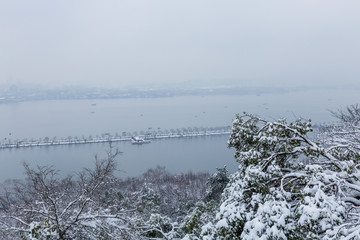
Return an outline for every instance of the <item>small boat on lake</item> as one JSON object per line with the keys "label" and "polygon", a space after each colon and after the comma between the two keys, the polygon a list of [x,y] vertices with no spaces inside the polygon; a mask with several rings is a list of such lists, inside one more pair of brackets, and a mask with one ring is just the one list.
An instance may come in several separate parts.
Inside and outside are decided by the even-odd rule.
{"label": "small boat on lake", "polygon": [[132,144],[138,144],[140,145],[143,144],[152,142],[150,140],[146,140],[142,138],[138,137],[132,137],[131,140]]}

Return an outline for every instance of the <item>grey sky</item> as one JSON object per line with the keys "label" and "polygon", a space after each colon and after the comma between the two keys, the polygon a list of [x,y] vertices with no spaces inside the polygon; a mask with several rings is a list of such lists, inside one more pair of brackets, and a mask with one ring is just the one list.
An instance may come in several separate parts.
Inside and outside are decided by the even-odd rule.
{"label": "grey sky", "polygon": [[140,0],[101,0],[0,0],[0,83],[16,82],[42,84],[54,86],[64,85],[84,85],[108,87],[118,87],[194,81],[209,82],[225,79],[246,85],[267,85],[271,84],[291,86],[321,84],[356,84],[360,82],[360,0],[297,0],[293,1],[267,0],[217,0]]}

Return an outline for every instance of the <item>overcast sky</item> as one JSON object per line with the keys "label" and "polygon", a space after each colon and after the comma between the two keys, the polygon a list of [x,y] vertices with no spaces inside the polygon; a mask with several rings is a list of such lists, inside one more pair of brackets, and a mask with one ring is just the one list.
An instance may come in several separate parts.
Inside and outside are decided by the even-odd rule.
{"label": "overcast sky", "polygon": [[217,0],[123,0],[0,0],[0,83],[32,83],[52,86],[71,85],[83,85],[109,87],[119,87],[169,84],[183,82],[198,82],[203,84],[220,81],[259,86],[272,84],[290,86],[332,84],[360,84],[360,0],[285,0]]}

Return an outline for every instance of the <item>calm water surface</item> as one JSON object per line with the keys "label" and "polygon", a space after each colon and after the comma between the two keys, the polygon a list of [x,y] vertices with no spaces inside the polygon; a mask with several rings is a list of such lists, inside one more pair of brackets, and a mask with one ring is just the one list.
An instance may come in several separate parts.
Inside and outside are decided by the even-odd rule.
{"label": "calm water surface", "polygon": [[[311,118],[316,123],[333,121],[328,110],[335,110],[358,102],[359,91],[327,90],[303,91],[282,94],[271,94],[239,96],[200,96],[146,99],[85,100],[51,101],[27,102],[21,103],[0,105],[0,139],[28,139],[32,138],[57,137],[100,135],[104,133],[120,134],[124,131],[131,132],[151,129],[172,129],[188,127],[213,127],[230,125],[236,113],[248,112],[258,114],[267,119],[275,119],[283,117],[293,119],[297,117]],[[135,176],[141,174],[149,168],[158,165],[166,166],[170,172],[207,171],[213,172],[216,167],[221,167],[226,163],[231,171],[236,169],[236,164],[232,157],[233,152],[226,148],[227,136],[216,136],[185,139],[157,140],[148,145],[134,146],[127,142],[123,142],[115,144],[124,153],[119,158],[119,167],[125,172],[119,173],[123,176]],[[21,163],[25,161],[35,164],[53,164],[64,174],[92,166],[94,154],[104,155],[108,146],[104,144],[90,144],[85,145],[62,146],[25,149],[8,149],[0,150],[0,181],[9,178],[21,178],[23,171]]]}
{"label": "calm water surface", "polygon": [[[233,156],[233,151],[227,148],[226,143],[229,136],[224,135],[220,136],[215,136],[174,139],[168,140],[164,139],[154,140],[149,144],[139,145],[133,145],[129,142],[121,142],[113,143],[113,147],[117,148],[123,153],[117,158],[118,166],[121,171],[116,174],[120,177],[128,177],[137,176],[145,172],[147,169],[156,167],[157,165],[164,166],[172,173],[178,173],[191,171],[196,172],[213,172],[217,167],[228,166],[229,171],[234,172],[237,166]],[[25,161],[33,165],[52,165],[61,170],[60,174],[64,175],[78,171],[85,167],[89,167],[93,166],[95,153],[100,157],[106,157],[106,152],[109,148],[109,144],[86,144],[82,145],[74,145],[50,147],[15,149],[5,149],[0,152],[2,157],[1,180],[14,177],[22,177],[23,171],[21,164]]]}

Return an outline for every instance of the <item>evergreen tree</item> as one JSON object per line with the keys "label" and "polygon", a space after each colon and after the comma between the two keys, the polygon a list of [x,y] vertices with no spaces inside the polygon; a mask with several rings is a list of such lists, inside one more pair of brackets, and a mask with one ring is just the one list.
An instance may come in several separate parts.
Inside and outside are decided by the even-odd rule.
{"label": "evergreen tree", "polygon": [[339,160],[317,143],[310,140],[306,134],[312,131],[311,121],[298,120],[292,123],[282,120],[275,122],[268,122],[256,116],[245,113],[242,117],[238,115],[234,121],[229,146],[235,148],[235,156],[240,165],[238,171],[230,177],[230,181],[224,191],[221,204],[214,219],[202,227],[201,239],[208,239],[296,239],[316,239],[331,238],[338,234],[338,228],[346,219],[346,204],[343,200],[343,192],[340,186],[343,182],[342,175],[349,167],[349,163]]}

